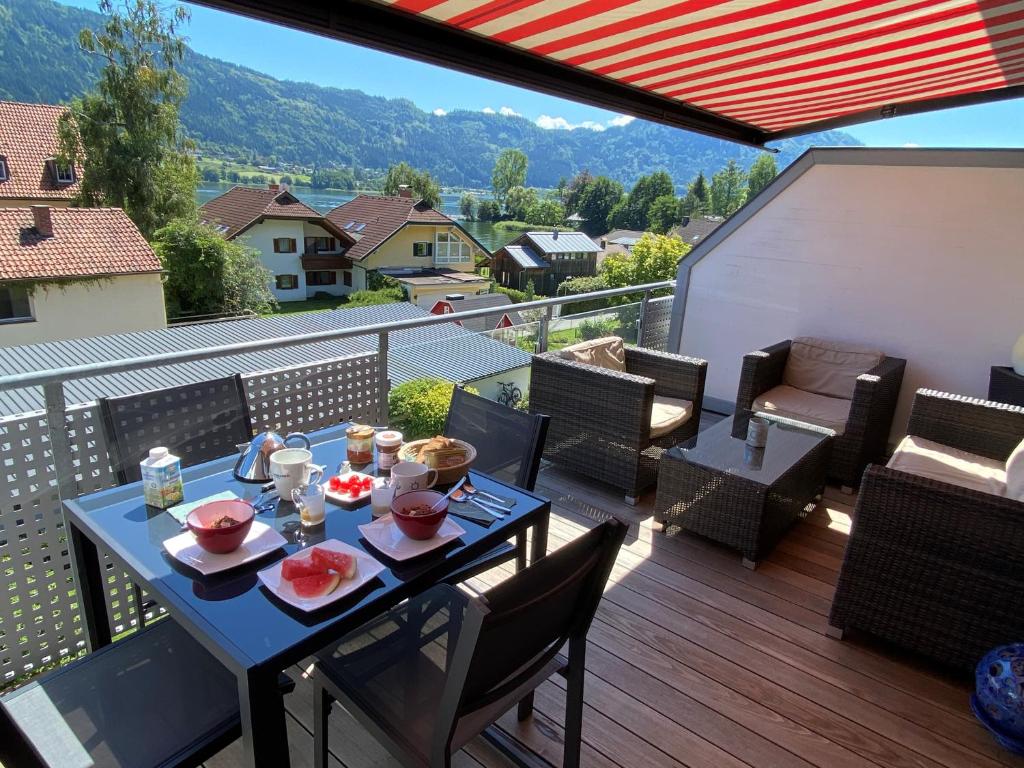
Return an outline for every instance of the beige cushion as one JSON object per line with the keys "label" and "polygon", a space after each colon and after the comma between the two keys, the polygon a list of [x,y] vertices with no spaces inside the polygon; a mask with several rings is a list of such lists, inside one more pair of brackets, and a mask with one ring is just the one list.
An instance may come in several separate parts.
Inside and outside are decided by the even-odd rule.
{"label": "beige cushion", "polygon": [[783,383],[795,388],[826,396],[849,399],[853,398],[857,377],[878,365],[885,358],[882,352],[858,346],[807,337],[797,337],[792,341],[783,375]]}
{"label": "beige cushion", "polygon": [[1006,463],[1006,496],[1019,501],[1024,501],[1024,440],[1022,440],[1011,454]]}
{"label": "beige cushion", "polygon": [[852,401],[847,399],[824,396],[786,385],[780,385],[767,391],[754,400],[752,411],[762,412],[831,429],[840,435],[844,432]]}
{"label": "beige cushion", "polygon": [[563,348],[559,354],[565,359],[620,372],[626,372],[624,349],[622,339],[618,337],[602,337],[573,345]]}
{"label": "beige cushion", "polygon": [[652,410],[650,436],[653,439],[663,436],[673,431],[688,421],[693,414],[693,405],[691,401],[655,395]]}
{"label": "beige cushion", "polygon": [[908,435],[901,442],[887,464],[889,468],[963,487],[996,495],[1005,495],[1007,483],[1006,466],[1000,461],[973,454],[922,438]]}

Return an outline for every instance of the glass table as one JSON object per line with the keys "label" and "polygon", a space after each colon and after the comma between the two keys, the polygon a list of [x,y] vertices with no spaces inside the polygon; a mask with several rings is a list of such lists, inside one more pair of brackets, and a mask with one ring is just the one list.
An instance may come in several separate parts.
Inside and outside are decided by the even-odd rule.
{"label": "glass table", "polygon": [[683,528],[742,551],[744,565],[750,568],[771,551],[792,524],[802,517],[823,491],[834,432],[830,430],[783,419],[770,419],[764,448],[752,448],[746,442],[748,415],[726,418],[699,434],[688,443],[668,451],[661,457],[654,518],[662,523],[665,534]]}
{"label": "glass table", "polygon": [[[470,479],[477,488],[516,501],[510,515],[487,526],[458,518],[466,534],[442,548],[403,563],[390,561],[362,539],[357,526],[372,521],[368,500],[353,509],[328,504],[325,525],[311,533],[299,525],[299,515],[293,504],[282,501],[276,509],[256,516],[285,535],[287,545],[251,563],[207,578],[167,555],[161,543],[182,530],[168,512],[145,506],[140,482],[88,495],[64,504],[91,651],[112,642],[104,597],[105,575],[99,552],[104,551],[237,678],[246,766],[288,766],[289,757],[284,706],[277,674],[395,605],[437,583],[514,537],[519,545],[518,568],[526,564],[526,532],[532,530],[531,561],[546,553],[550,505],[547,500],[473,471]],[[358,591],[310,614],[300,611],[275,598],[257,581],[257,571],[300,549],[332,537],[362,548],[386,566],[381,574]],[[229,490],[246,499],[259,494],[260,486],[237,482],[231,473],[237,457],[232,456],[183,470],[186,502]],[[346,455],[343,425],[310,434],[315,463],[334,469]]]}

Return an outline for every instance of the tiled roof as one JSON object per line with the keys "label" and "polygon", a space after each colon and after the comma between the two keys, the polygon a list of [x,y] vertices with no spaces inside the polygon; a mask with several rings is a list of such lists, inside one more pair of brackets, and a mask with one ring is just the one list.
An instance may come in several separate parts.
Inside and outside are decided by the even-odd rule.
{"label": "tiled roof", "polygon": [[669,234],[678,236],[691,245],[699,242],[708,236],[724,222],[724,218],[717,216],[695,216],[689,218],[686,224],[679,225],[670,230]]}
{"label": "tiled roof", "polygon": [[454,226],[465,231],[457,222],[423,202],[410,197],[392,196],[374,196],[361,194],[350,201],[335,208],[326,215],[329,220],[340,229],[359,233],[359,240],[346,254],[350,259],[361,260],[368,256],[396,232],[407,224],[436,224]]}
{"label": "tiled roof", "polygon": [[[491,314],[459,321],[464,329],[475,332],[484,332],[494,330],[503,317],[507,314],[513,325],[520,325],[526,322],[514,308],[511,298],[504,293],[492,293],[466,296],[462,299],[447,301],[454,312],[465,312],[490,307],[494,307],[497,311]],[[444,298],[432,298],[419,303],[419,306],[430,312],[438,302],[445,302]]]}
{"label": "tiled roof", "polygon": [[75,167],[75,181],[70,184],[59,184],[46,161],[58,154],[57,124],[60,117],[67,109],[59,106],[0,101],[0,157],[4,162],[7,178],[0,182],[0,199],[33,199],[44,200],[71,199],[78,191],[82,168]]}
{"label": "tiled roof", "polygon": [[[0,348],[0,375],[93,363],[277,337],[391,322],[428,316],[426,310],[405,302],[358,308],[207,323],[97,337]],[[99,397],[136,393],[225,376],[294,366],[377,351],[377,334],[351,338],[147,369],[65,382],[68,404],[89,402]],[[462,383],[530,365],[533,356],[511,345],[475,334],[453,323],[441,323],[431,326],[391,332],[387,369],[393,385],[428,374]],[[0,392],[0,416],[38,410],[44,406],[41,387]]]}
{"label": "tiled roof", "polygon": [[35,228],[32,208],[0,208],[0,280],[54,279],[109,275],[160,272],[161,266],[152,249],[127,215],[120,208],[49,208],[53,234],[45,238]]}
{"label": "tiled roof", "polygon": [[575,231],[567,232],[536,231],[525,233],[524,237],[529,239],[542,254],[577,252],[597,252],[601,249],[592,239],[582,232]]}
{"label": "tiled roof", "polygon": [[228,191],[204,204],[200,209],[200,215],[205,222],[222,228],[222,234],[229,239],[236,236],[261,219],[269,217],[299,219],[321,222],[324,218],[319,212],[303,203],[286,190],[240,186],[234,186]]}
{"label": "tiled roof", "polygon": [[543,259],[528,245],[509,245],[504,246],[504,250],[522,267],[528,269],[547,269],[551,265]]}

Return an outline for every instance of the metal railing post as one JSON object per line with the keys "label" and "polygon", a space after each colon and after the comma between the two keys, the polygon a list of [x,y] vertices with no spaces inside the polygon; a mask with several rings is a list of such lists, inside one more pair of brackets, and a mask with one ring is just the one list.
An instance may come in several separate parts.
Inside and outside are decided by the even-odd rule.
{"label": "metal railing post", "polygon": [[387,426],[389,422],[389,398],[390,384],[388,363],[389,341],[389,335],[387,331],[381,331],[378,336],[379,374],[379,394],[378,425]]}
{"label": "metal railing post", "polygon": [[637,346],[643,347],[645,342],[644,335],[645,322],[648,308],[648,304],[651,298],[651,290],[646,290],[640,303],[637,325]]}
{"label": "metal railing post", "polygon": [[553,308],[549,306],[545,308],[545,313],[539,321],[537,347],[537,353],[543,353],[548,351],[548,342],[549,326],[553,312]]}
{"label": "metal railing post", "polygon": [[61,500],[75,498],[78,494],[71,443],[67,427],[67,416],[66,403],[63,386],[60,382],[53,382],[43,385],[49,442],[56,480]]}

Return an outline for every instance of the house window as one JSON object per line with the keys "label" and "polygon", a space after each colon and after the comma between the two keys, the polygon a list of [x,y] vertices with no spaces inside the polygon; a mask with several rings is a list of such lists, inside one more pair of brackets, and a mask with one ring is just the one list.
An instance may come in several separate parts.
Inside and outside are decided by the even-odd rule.
{"label": "house window", "polygon": [[290,274],[284,274],[276,276],[276,288],[279,290],[293,290],[298,288],[298,275]]}
{"label": "house window", "polygon": [[4,181],[8,178],[6,158],[0,155],[0,181]]}
{"label": "house window", "polygon": [[467,263],[471,261],[472,255],[472,248],[456,234],[448,232],[438,232],[437,237],[437,249],[435,253],[435,264],[444,264]]}
{"label": "house window", "polygon": [[274,238],[273,243],[274,253],[295,253],[297,249],[295,238]]}
{"label": "house window", "polygon": [[54,168],[55,168],[56,178],[58,183],[67,184],[74,182],[74,170],[72,166],[55,163]]}
{"label": "house window", "polygon": [[308,252],[313,252],[317,253],[324,252],[336,251],[335,238],[331,237],[305,237],[305,247]]}
{"label": "house window", "polygon": [[23,286],[0,286],[0,322],[15,322],[33,320],[29,296],[27,288]]}
{"label": "house window", "polygon": [[342,272],[343,278],[343,282],[344,286],[348,287],[352,287],[353,283],[352,272],[349,270],[347,270]]}
{"label": "house window", "polygon": [[306,271],[306,284],[309,286],[324,286],[337,284],[337,273],[332,270],[326,270],[322,271]]}
{"label": "house window", "polygon": [[431,257],[433,250],[433,243],[429,242],[413,242],[413,257]]}

